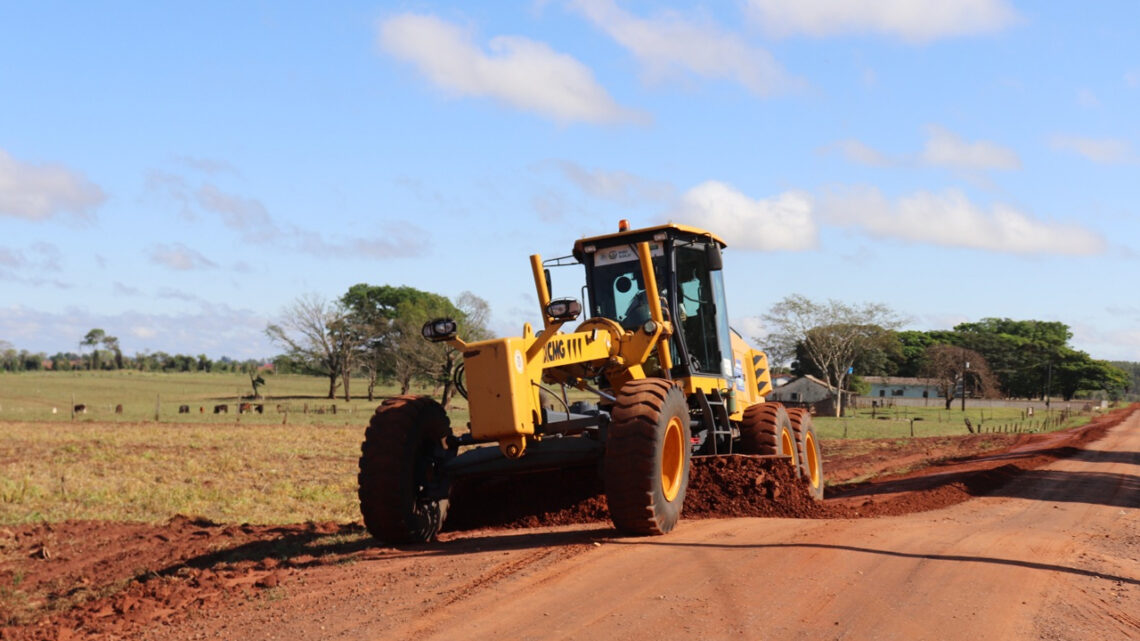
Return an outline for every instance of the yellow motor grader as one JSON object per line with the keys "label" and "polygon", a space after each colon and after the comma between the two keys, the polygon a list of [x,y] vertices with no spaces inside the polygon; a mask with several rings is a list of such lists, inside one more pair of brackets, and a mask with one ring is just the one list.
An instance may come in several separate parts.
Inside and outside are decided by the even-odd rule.
{"label": "yellow motor grader", "polygon": [[[446,517],[451,481],[462,476],[502,474],[599,464],[612,521],[619,531],[642,536],[669,532],[679,520],[688,482],[691,457],[739,454],[784,457],[796,468],[816,498],[822,498],[824,482],[820,449],[808,411],[764,401],[771,388],[768,359],[729,327],[722,268],[723,240],[705,230],[673,224],[631,230],[623,220],[617,232],[576,241],[571,255],[544,262],[538,254],[530,258],[544,326],[537,332],[527,323],[521,336],[467,343],[458,336],[458,324],[452,319],[433,319],[421,329],[426,340],[446,343],[463,354],[455,383],[470,405],[469,432],[454,436],[445,409],[429,397],[401,396],[386,400],[374,413],[361,448],[358,492],[364,523],[373,537],[389,543],[429,541],[438,533]],[[587,318],[569,333],[562,328],[580,317],[583,303],[571,298],[551,300],[550,266],[584,265]],[[569,388],[592,394],[600,400],[590,409],[568,401]]]}

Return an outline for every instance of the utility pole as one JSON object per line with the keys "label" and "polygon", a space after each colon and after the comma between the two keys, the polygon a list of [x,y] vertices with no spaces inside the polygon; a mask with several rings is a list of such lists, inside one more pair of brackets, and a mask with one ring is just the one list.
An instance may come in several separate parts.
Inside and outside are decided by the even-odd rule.
{"label": "utility pole", "polygon": [[1049,411],[1050,407],[1051,383],[1052,364],[1051,359],[1048,364],[1047,376],[1047,380],[1046,395],[1045,401],[1047,412]]}
{"label": "utility pole", "polygon": [[966,359],[966,351],[963,349],[962,355],[963,359],[963,365],[961,377],[961,411],[965,412],[966,406],[966,375],[969,368],[969,363]]}

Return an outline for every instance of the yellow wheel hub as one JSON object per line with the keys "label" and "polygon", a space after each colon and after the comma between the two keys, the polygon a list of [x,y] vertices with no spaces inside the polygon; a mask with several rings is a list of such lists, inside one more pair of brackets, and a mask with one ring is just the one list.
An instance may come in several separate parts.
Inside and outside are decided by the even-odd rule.
{"label": "yellow wheel hub", "polygon": [[684,470],[684,431],[680,417],[672,417],[666,427],[662,449],[661,470],[661,485],[665,499],[672,502],[680,492]]}
{"label": "yellow wheel hub", "polygon": [[820,462],[818,457],[814,434],[810,431],[805,434],[805,447],[806,461],[811,487],[819,487],[821,482],[821,469]]}
{"label": "yellow wheel hub", "polygon": [[785,429],[781,431],[781,437],[783,452],[792,456],[793,466],[795,463],[796,455],[795,440],[790,430]]}

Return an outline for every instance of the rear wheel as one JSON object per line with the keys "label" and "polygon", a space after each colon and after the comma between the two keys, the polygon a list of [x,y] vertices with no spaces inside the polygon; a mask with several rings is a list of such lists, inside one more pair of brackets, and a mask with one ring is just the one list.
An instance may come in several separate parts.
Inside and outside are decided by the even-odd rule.
{"label": "rear wheel", "polygon": [[802,464],[801,473],[804,479],[808,482],[809,490],[813,498],[817,500],[822,500],[824,493],[824,479],[822,465],[821,449],[813,427],[811,414],[807,409],[796,408],[787,411],[795,434],[797,447]]}
{"label": "rear wheel", "polygon": [[745,454],[774,455],[790,456],[793,467],[798,471],[802,469],[801,460],[796,447],[796,438],[788,411],[779,403],[766,402],[753,405],[745,409],[741,427],[741,452]]}
{"label": "rear wheel", "polygon": [[625,533],[643,535],[663,534],[671,530],[679,520],[689,479],[691,439],[689,410],[683,392],[667,380],[650,378],[632,381],[623,386],[614,404],[604,462],[604,477],[607,502],[615,527]]}
{"label": "rear wheel", "polygon": [[442,406],[428,397],[400,396],[384,401],[373,416],[367,429],[359,461],[358,496],[365,526],[376,539],[388,543],[406,543],[425,542],[434,538],[441,528],[447,512],[449,483],[441,468],[443,463],[453,454],[447,450],[447,441],[452,434],[448,417]]}

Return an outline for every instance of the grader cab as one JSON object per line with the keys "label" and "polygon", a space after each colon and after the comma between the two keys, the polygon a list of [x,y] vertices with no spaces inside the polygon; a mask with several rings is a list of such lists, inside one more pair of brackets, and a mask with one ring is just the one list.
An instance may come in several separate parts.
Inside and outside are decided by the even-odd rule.
{"label": "grader cab", "polygon": [[[384,401],[372,418],[362,445],[358,491],[364,523],[373,536],[385,542],[418,542],[433,539],[445,521],[452,480],[469,475],[498,475],[583,465],[600,465],[610,515],[617,529],[628,534],[666,534],[680,518],[693,456],[754,455],[784,457],[806,481],[812,496],[823,498],[822,458],[809,413],[764,401],[771,388],[767,357],[729,327],[721,255],[725,242],[706,230],[671,224],[633,230],[623,221],[617,233],[577,240],[572,255],[544,262],[537,254],[530,258],[543,321],[540,331],[525,325],[521,336],[467,343],[459,337],[457,323],[449,318],[430,321],[422,329],[426,340],[446,343],[463,355],[462,378],[456,381],[470,408],[468,431],[455,436],[444,408],[428,397],[400,396]],[[568,298],[551,300],[549,267],[577,264],[585,266],[585,301]],[[566,391],[577,390],[597,398],[596,409],[576,412]],[[562,329],[581,315],[585,304],[586,318],[571,332]]]}

